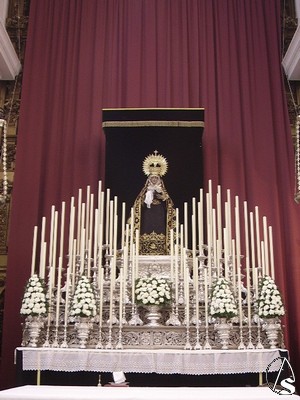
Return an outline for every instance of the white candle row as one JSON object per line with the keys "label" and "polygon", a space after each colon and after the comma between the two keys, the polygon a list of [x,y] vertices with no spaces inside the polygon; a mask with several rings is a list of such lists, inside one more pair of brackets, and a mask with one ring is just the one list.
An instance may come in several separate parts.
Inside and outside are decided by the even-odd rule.
{"label": "white candle row", "polygon": [[[244,228],[241,232],[240,221],[239,197],[235,197],[234,213],[231,209],[231,195],[228,189],[226,193],[226,200],[222,208],[221,186],[217,186],[216,201],[213,201],[212,184],[209,180],[205,208],[203,189],[200,190],[199,202],[193,197],[191,221],[188,221],[188,204],[184,202],[184,224],[179,224],[179,213],[177,208],[175,226],[170,233],[170,280],[175,284],[175,295],[178,300],[179,277],[184,279],[186,296],[189,295],[188,272],[192,277],[197,304],[199,299],[199,256],[205,256],[205,270],[207,291],[211,288],[213,280],[221,275],[232,281],[233,288],[242,286],[244,275],[247,289],[257,289],[258,277],[265,275],[275,276],[273,237],[272,227],[268,226],[266,216],[260,221],[258,207],[255,207],[255,212],[248,212],[247,202],[243,203],[243,218]],[[110,190],[106,189],[106,198],[99,181],[96,206],[94,202],[94,197],[88,186],[84,202],[82,189],[78,190],[77,211],[74,196],[71,199],[68,225],[66,219],[66,204],[62,203],[60,212],[51,206],[50,233],[46,234],[47,221],[43,216],[40,234],[38,240],[38,227],[34,227],[31,264],[31,274],[35,274],[37,267],[37,258],[39,253],[39,275],[48,281],[48,287],[53,288],[57,287],[57,308],[60,301],[60,288],[64,279],[69,281],[71,295],[74,289],[76,271],[79,255],[79,272],[92,276],[92,266],[96,267],[95,272],[98,278],[98,287],[103,286],[103,255],[111,255],[110,284],[110,299],[113,300],[116,278],[118,250],[118,237],[121,237],[120,245],[123,252],[123,263],[120,275],[120,292],[122,299],[130,272],[131,274],[132,298],[134,302],[134,283],[139,274],[139,232],[133,225],[133,210],[131,210],[131,224],[126,224],[126,205],[122,203],[121,225],[119,222],[117,197],[110,199]],[[191,230],[192,272],[189,271],[185,254],[189,246],[189,226]],[[66,267],[69,268],[66,275],[62,274]],[[65,242],[67,246],[67,258],[64,249]],[[46,277],[47,267],[50,271]],[[239,307],[241,315],[241,302]]]}

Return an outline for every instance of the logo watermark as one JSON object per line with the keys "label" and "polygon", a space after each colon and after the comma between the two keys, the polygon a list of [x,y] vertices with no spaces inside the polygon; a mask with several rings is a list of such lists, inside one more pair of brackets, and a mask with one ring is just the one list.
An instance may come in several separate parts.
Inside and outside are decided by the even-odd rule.
{"label": "logo watermark", "polygon": [[292,367],[287,358],[283,357],[278,357],[272,361],[268,366],[266,370],[266,377],[267,383],[271,390],[277,394],[282,395],[291,395],[295,393],[295,376]]}

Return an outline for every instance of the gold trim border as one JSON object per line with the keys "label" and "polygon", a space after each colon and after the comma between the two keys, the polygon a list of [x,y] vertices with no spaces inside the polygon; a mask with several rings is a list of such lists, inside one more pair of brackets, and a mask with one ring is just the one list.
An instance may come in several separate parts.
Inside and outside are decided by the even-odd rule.
{"label": "gold trim border", "polygon": [[150,127],[154,126],[163,127],[204,127],[205,125],[203,121],[154,121],[150,120],[152,121],[107,121],[103,122],[102,126],[103,128],[112,127],[145,127],[149,126]]}

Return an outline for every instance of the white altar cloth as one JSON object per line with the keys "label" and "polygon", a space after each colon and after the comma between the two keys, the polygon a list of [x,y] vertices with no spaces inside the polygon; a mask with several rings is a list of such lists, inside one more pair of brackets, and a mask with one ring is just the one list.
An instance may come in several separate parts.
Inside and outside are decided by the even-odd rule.
{"label": "white altar cloth", "polygon": [[[78,386],[32,386],[28,385],[0,391],[0,399],[5,400],[97,400],[173,400],[242,400],[278,400],[278,394],[274,393],[269,387],[218,387],[214,388],[177,387],[104,387]],[[292,399],[299,399],[300,397],[296,395],[292,395]]]}
{"label": "white altar cloth", "polygon": [[122,371],[125,373],[149,373],[172,374],[174,373],[195,375],[216,374],[255,373],[265,372],[269,364],[272,363],[272,367],[269,371],[275,371],[279,369],[281,364],[273,361],[280,356],[280,349],[246,350],[156,350],[136,349],[116,350],[61,348],[32,348],[20,347],[16,349],[22,352],[23,358],[23,370],[47,370],[73,372],[77,371],[98,372],[103,372]]}

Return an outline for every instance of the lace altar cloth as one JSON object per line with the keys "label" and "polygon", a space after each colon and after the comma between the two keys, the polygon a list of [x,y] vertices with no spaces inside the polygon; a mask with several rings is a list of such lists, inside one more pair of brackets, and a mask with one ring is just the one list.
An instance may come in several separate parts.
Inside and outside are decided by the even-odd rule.
{"label": "lace altar cloth", "polygon": [[[120,387],[116,388],[112,387],[72,386],[49,386],[45,385],[35,386],[28,385],[0,391],[0,400],[7,400],[65,400],[134,400],[138,399],[149,400],[157,399],[172,400],[197,400],[201,399],[206,400],[241,400],[275,400],[279,400],[278,394],[273,392],[269,387],[168,387],[146,387],[146,391],[144,387]],[[298,395],[293,395],[293,399],[300,399]]]}
{"label": "lace altar cloth", "polygon": [[280,357],[280,349],[246,350],[150,350],[143,349],[139,350],[133,349],[120,350],[84,349],[76,349],[30,348],[20,347],[16,349],[22,352],[23,356],[23,370],[46,370],[72,372],[78,371],[99,372],[104,372],[121,371],[129,373],[151,373],[170,374],[174,373],[194,375],[217,374],[257,373],[266,371],[267,367],[271,363],[270,371],[277,371],[280,367],[280,360],[273,362],[276,358]]}

